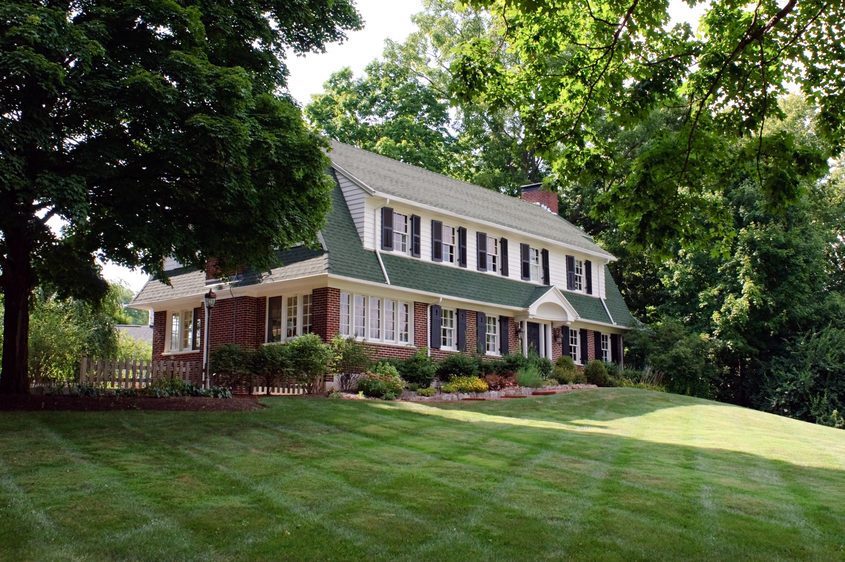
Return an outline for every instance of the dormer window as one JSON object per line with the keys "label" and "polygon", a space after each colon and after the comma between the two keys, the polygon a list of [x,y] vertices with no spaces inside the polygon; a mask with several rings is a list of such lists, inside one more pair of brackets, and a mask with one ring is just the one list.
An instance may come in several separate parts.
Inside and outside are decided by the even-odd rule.
{"label": "dormer window", "polygon": [[444,262],[455,263],[456,259],[456,249],[457,243],[456,228],[443,224],[442,227],[442,257]]}
{"label": "dormer window", "polygon": [[408,253],[409,245],[409,219],[407,215],[394,212],[393,215],[393,250],[402,253]]}
{"label": "dormer window", "polygon": [[579,291],[583,291],[584,283],[584,272],[583,261],[575,258],[574,263],[574,286],[575,290]]}
{"label": "dormer window", "polygon": [[530,281],[537,282],[542,278],[542,266],[540,254],[540,250],[536,248],[529,248]]}

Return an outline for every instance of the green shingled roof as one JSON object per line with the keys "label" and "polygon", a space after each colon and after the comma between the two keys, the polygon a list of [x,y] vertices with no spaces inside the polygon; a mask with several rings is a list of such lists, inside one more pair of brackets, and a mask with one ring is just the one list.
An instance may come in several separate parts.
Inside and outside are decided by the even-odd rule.
{"label": "green shingled roof", "polygon": [[632,327],[636,325],[637,321],[630,312],[616,284],[608,267],[605,265],[605,287],[606,297],[605,301],[609,311],[615,323],[627,327]]}

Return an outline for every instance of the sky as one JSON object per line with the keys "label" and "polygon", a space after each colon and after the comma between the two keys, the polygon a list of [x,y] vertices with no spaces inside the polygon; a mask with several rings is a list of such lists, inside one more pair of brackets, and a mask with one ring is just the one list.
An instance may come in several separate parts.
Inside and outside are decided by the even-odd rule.
{"label": "sky", "polygon": [[[332,73],[348,65],[357,76],[369,62],[381,55],[386,38],[401,42],[415,29],[410,16],[423,10],[422,0],[356,0],[356,5],[364,20],[364,29],[347,34],[347,40],[342,43],[328,45],[325,53],[312,53],[301,57],[293,56],[286,61],[289,69],[288,90],[301,106],[308,104],[312,95],[322,92],[322,86]],[[103,265],[103,275],[109,281],[123,283],[136,293],[142,288],[148,276],[139,270],[133,270],[108,262]],[[675,21],[682,20],[694,23],[708,2],[701,3],[693,10],[677,0],[673,0],[670,5],[670,13]]]}

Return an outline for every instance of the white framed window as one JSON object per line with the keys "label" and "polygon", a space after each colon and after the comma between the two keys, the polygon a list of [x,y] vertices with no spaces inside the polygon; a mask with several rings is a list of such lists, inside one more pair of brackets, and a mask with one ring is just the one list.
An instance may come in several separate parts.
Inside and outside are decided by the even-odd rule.
{"label": "white framed window", "polygon": [[410,343],[411,308],[409,303],[405,302],[399,302],[397,309],[398,339],[399,343]]}
{"label": "white framed window", "polygon": [[368,341],[397,344],[406,344],[411,343],[410,330],[412,323],[410,303],[377,297],[341,292],[340,297],[340,335]]}
{"label": "white framed window", "polygon": [[380,298],[370,297],[369,300],[369,338],[371,339],[380,340],[382,337],[381,333],[382,311],[382,307],[381,309],[382,302]]}
{"label": "white framed window", "polygon": [[601,352],[602,360],[609,363],[611,361],[610,346],[610,336],[607,334],[601,334]]}
{"label": "white framed window", "polygon": [[396,340],[396,304],[394,300],[388,299],[384,299],[384,340]]}
{"label": "white framed window", "polygon": [[584,270],[583,261],[575,258],[574,263],[574,289],[578,291],[584,291]]}
{"label": "white framed window", "polygon": [[441,348],[455,348],[455,311],[452,309],[441,309]]}
{"label": "white framed window", "polygon": [[298,328],[298,296],[291,296],[287,298],[286,311],[286,338],[292,338],[299,335]]}
{"label": "white framed window", "polygon": [[171,317],[170,352],[176,352],[189,351],[199,349],[199,341],[200,323],[198,313],[199,309],[190,309],[192,310],[176,311],[172,313]]}
{"label": "white framed window", "polygon": [[302,312],[302,334],[308,334],[312,332],[312,294],[306,294],[301,296],[302,306],[301,308]]}
{"label": "white framed window", "polygon": [[443,262],[456,263],[457,233],[456,228],[443,224],[442,227],[442,258]]}
{"label": "white framed window", "polygon": [[366,296],[355,294],[353,300],[353,330],[352,337],[359,338],[364,338],[366,335]]}
{"label": "white framed window", "polygon": [[[285,341],[303,334],[312,333],[312,295],[310,294],[271,297],[267,298],[267,320],[265,341],[269,343]],[[343,302],[341,299],[341,322],[344,322],[344,311]],[[348,324],[348,315],[345,320]]]}
{"label": "white framed window", "polygon": [[542,274],[541,253],[539,249],[535,248],[529,248],[529,262],[530,280],[535,282],[542,280]]}
{"label": "white framed window", "polygon": [[393,215],[393,250],[402,253],[408,253],[409,249],[409,224],[410,222],[407,215],[401,214],[394,212]]}
{"label": "white framed window", "polygon": [[486,254],[487,258],[486,268],[488,272],[498,272],[499,252],[499,240],[488,236],[486,239],[487,250]]}
{"label": "white framed window", "polygon": [[580,335],[579,330],[571,328],[569,330],[569,342],[570,354],[572,358],[575,363],[581,363],[580,350]]}
{"label": "white framed window", "polygon": [[494,316],[486,316],[485,343],[485,349],[487,354],[494,355],[498,355],[500,347],[499,344],[499,326],[498,317]]}
{"label": "white framed window", "polygon": [[340,334],[349,337],[352,335],[351,325],[352,313],[352,304],[351,295],[345,292],[341,292],[340,297]]}

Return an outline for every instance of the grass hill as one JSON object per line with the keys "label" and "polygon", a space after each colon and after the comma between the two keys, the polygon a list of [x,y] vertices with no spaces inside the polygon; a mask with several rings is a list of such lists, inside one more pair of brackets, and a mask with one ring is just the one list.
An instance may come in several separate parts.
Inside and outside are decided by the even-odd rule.
{"label": "grass hill", "polygon": [[301,399],[269,399],[262,411],[234,413],[110,412],[96,413],[0,413],[0,558],[9,560],[132,559],[388,559],[392,560],[559,559],[845,559],[845,432],[705,400],[632,389],[600,389],[545,398],[447,405]]}

